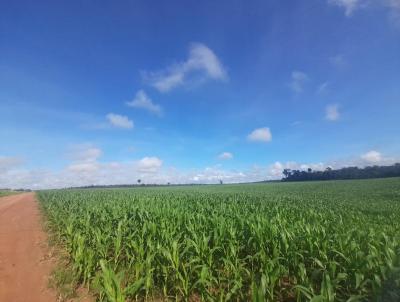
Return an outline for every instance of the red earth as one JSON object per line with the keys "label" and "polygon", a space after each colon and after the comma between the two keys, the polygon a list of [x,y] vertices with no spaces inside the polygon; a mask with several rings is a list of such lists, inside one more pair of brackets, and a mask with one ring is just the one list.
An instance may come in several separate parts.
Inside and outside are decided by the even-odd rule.
{"label": "red earth", "polygon": [[48,288],[48,280],[56,261],[52,258],[47,245],[47,237],[42,227],[40,212],[38,206],[34,193],[25,193],[0,198],[0,301],[21,302],[52,302],[57,301],[57,294],[52,290]]}

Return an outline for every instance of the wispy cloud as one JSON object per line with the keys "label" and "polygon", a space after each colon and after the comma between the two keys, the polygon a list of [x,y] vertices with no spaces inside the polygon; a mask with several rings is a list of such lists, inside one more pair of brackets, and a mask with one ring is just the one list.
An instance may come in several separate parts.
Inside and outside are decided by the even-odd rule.
{"label": "wispy cloud", "polygon": [[340,117],[339,107],[338,104],[330,104],[332,105],[327,105],[325,109],[325,118],[329,121],[337,121]]}
{"label": "wispy cloud", "polygon": [[337,6],[343,8],[347,17],[351,16],[356,9],[358,9],[362,2],[363,1],[357,0],[328,0],[328,2],[329,4]]}
{"label": "wispy cloud", "polygon": [[218,155],[218,159],[223,160],[228,160],[233,158],[233,154],[229,152],[224,152]]}
{"label": "wispy cloud", "polygon": [[82,144],[77,144],[71,145],[68,149],[67,154],[67,158],[77,162],[92,162],[97,160],[102,154],[102,150],[99,148],[90,143],[84,143]]}
{"label": "wispy cloud", "polygon": [[295,121],[291,123],[290,122],[290,126],[294,126],[292,127],[298,126],[303,124],[304,122],[300,120],[296,120],[298,121]]}
{"label": "wispy cloud", "polygon": [[154,104],[150,97],[142,90],[139,90],[136,94],[134,99],[131,101],[126,103],[126,105],[131,106],[129,107],[140,108],[146,110],[158,116],[162,116],[162,109],[160,105]]}
{"label": "wispy cloud", "polygon": [[325,82],[321,84],[317,87],[316,94],[322,95],[327,93],[329,89],[329,82]]}
{"label": "wispy cloud", "polygon": [[144,80],[161,92],[167,92],[179,86],[186,84],[194,79],[201,80],[209,79],[218,80],[227,80],[227,73],[221,62],[213,51],[205,45],[200,43],[193,43],[190,47],[188,60],[174,64],[166,68],[166,69],[154,72],[144,72],[143,75]]}
{"label": "wispy cloud", "polygon": [[341,68],[345,67],[347,63],[345,58],[344,55],[340,54],[339,54],[329,57],[329,62],[336,68]]}
{"label": "wispy cloud", "polygon": [[125,116],[112,113],[110,113],[106,115],[106,118],[111,126],[118,128],[128,129],[132,129],[134,126],[134,124],[132,120]]}
{"label": "wispy cloud", "polygon": [[388,17],[395,25],[400,27],[400,0],[328,0],[327,2],[331,5],[339,7],[343,9],[346,16],[351,18],[355,11],[362,9],[372,9],[377,7],[386,9],[388,12]]}
{"label": "wispy cloud", "polygon": [[305,84],[309,81],[309,78],[307,74],[303,72],[299,71],[293,71],[291,75],[291,81],[289,85],[289,86],[293,91],[297,93],[301,93],[304,89]]}
{"label": "wispy cloud", "polygon": [[252,131],[248,136],[248,140],[255,142],[270,142],[272,139],[272,134],[269,128],[267,127],[262,127],[264,128],[259,128]]}
{"label": "wispy cloud", "polygon": [[393,23],[393,24],[399,28],[400,28],[400,0],[387,0],[385,1],[385,5],[389,10],[389,18]]}

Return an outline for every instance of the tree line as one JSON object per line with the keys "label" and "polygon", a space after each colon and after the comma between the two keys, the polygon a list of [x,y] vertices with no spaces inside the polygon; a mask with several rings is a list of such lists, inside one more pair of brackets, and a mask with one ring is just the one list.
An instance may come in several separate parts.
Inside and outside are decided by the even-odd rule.
{"label": "tree line", "polygon": [[333,169],[329,167],[322,171],[314,171],[310,168],[306,171],[302,170],[298,170],[284,169],[282,181],[303,181],[326,180],[354,179],[380,178],[391,177],[400,177],[400,163],[398,163],[388,166],[369,166],[362,168],[356,167],[346,167],[339,169]]}

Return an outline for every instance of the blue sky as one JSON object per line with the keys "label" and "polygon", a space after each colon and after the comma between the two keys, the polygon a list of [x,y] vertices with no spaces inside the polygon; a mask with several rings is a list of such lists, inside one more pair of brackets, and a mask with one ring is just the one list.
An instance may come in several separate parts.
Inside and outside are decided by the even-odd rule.
{"label": "blue sky", "polygon": [[17,1],[0,4],[0,187],[25,187],[42,188],[86,184],[131,183],[140,178],[148,182],[193,182],[212,183],[222,179],[226,182],[248,181],[279,178],[282,168],[307,168],[320,169],[350,165],[389,164],[400,158],[400,0],[311,0],[307,1],[125,1],[102,3],[91,1],[71,1],[62,3],[51,1]]}

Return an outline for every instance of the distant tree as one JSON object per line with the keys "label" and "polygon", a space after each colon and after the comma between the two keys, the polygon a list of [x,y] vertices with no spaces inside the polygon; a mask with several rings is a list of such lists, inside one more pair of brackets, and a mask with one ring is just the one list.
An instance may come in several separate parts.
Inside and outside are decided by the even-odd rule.
{"label": "distant tree", "polygon": [[137,182],[139,185],[141,183],[141,179],[138,179]]}
{"label": "distant tree", "polygon": [[364,168],[352,167],[346,167],[339,169],[335,170],[328,166],[324,171],[313,171],[309,168],[305,171],[284,169],[282,173],[285,177],[281,180],[286,181],[294,181],[317,180],[346,179],[359,179],[372,178],[395,177],[400,177],[400,162],[390,166],[368,166]]}
{"label": "distant tree", "polygon": [[288,177],[291,173],[290,169],[284,169],[283,172],[282,172],[285,177],[285,178],[289,178]]}
{"label": "distant tree", "polygon": [[219,181],[222,186],[223,182],[223,181],[221,180]]}

